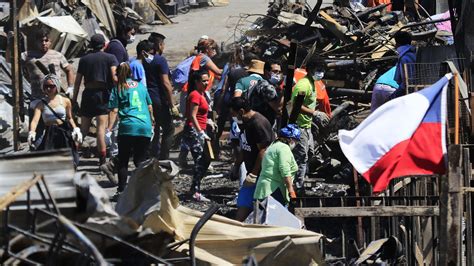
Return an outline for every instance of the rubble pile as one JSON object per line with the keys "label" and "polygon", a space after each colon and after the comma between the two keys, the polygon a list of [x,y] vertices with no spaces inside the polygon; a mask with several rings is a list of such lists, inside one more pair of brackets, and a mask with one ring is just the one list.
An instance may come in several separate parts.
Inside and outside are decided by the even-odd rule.
{"label": "rubble pile", "polygon": [[[274,260],[281,257],[281,265],[290,265],[295,262],[306,265],[318,265],[324,263],[319,247],[321,241],[325,241],[323,235],[298,228],[292,228],[254,224],[244,224],[215,214],[219,208],[216,204],[203,213],[181,206],[172,182],[178,172],[177,166],[171,161],[148,160],[137,169],[130,179],[129,185],[115,207],[111,203],[107,194],[91,175],[78,173],[74,176],[63,168],[72,169],[70,155],[66,152],[59,154],[50,154],[4,158],[0,161],[2,165],[22,160],[27,169],[17,167],[13,169],[2,168],[0,179],[12,174],[24,181],[20,185],[10,188],[0,200],[0,205],[4,207],[12,205],[17,207],[13,210],[8,209],[2,214],[16,218],[2,225],[6,227],[1,238],[9,243],[2,252],[7,263],[32,262],[44,264],[51,262],[71,263],[88,265],[92,263],[102,265],[112,264],[135,265],[190,263],[228,265],[241,263],[242,259],[252,254],[251,258],[265,265],[271,265]],[[45,175],[37,175],[32,179],[27,177],[30,169],[44,164],[43,171]],[[40,205],[34,209],[35,215],[19,215],[29,211],[31,200],[35,200]],[[53,166],[45,163],[52,156],[60,163]],[[31,198],[24,195],[31,190],[35,196]],[[292,257],[291,262],[284,259],[287,255]],[[52,177],[56,177],[50,182],[46,182]],[[34,188],[36,184],[39,194]],[[294,257],[296,251],[299,255]],[[62,201],[56,201],[61,197]],[[58,209],[60,203],[62,208]]]}
{"label": "rubble pile", "polygon": [[[315,6],[293,4],[282,1],[275,1],[269,5],[267,13],[255,20],[248,30],[244,31],[238,40],[227,47],[232,47],[237,44],[258,55],[265,60],[275,60],[281,62],[286,74],[289,70],[288,66],[293,64],[289,59],[291,41],[298,43],[294,65],[296,69],[303,67],[311,55],[320,55],[325,60],[327,67],[324,76],[324,80],[334,114],[329,125],[320,134],[324,144],[320,145],[329,159],[323,163],[313,159],[311,167],[314,177],[331,178],[336,182],[349,183],[353,182],[351,167],[339,148],[337,133],[339,129],[353,129],[370,114],[370,104],[373,87],[378,77],[396,64],[398,57],[393,36],[399,31],[409,31],[418,47],[452,44],[452,33],[445,23],[449,23],[449,12],[431,17],[420,4],[414,13],[391,10],[391,4],[383,4],[373,7],[366,7],[343,1],[334,1],[333,5],[322,7],[322,1],[317,1]],[[327,194],[322,191],[315,194]],[[241,15],[247,18],[251,15]]]}

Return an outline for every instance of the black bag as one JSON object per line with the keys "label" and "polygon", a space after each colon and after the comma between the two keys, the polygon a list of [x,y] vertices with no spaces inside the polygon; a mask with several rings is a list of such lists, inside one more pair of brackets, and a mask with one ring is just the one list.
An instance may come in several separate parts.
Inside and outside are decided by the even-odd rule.
{"label": "black bag", "polygon": [[71,149],[75,167],[77,167],[79,160],[77,149],[74,141],[72,135],[73,128],[69,122],[62,119],[47,102],[43,99],[41,99],[44,104],[57,118],[63,122],[61,125],[54,125],[46,127],[45,133],[42,141],[36,150],[48,150],[65,148],[69,148]]}

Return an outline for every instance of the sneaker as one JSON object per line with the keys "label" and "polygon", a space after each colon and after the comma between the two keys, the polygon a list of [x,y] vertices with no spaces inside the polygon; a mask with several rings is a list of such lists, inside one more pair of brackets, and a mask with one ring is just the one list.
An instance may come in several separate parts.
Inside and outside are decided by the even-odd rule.
{"label": "sneaker", "polygon": [[110,199],[110,201],[115,202],[117,202],[121,194],[121,192],[117,191],[116,192]]}
{"label": "sneaker", "polygon": [[118,179],[115,175],[115,169],[113,160],[109,160],[109,162],[103,164],[99,167],[102,172],[106,175],[110,182],[114,185],[118,185]]}
{"label": "sneaker", "polygon": [[202,202],[210,202],[211,200],[205,197],[205,196],[198,192],[196,192],[193,194],[193,198],[195,201]]}

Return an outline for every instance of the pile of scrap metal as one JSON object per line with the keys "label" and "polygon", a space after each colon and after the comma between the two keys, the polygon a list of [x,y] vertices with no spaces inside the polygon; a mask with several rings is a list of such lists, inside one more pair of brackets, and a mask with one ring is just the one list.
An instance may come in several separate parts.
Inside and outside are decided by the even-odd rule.
{"label": "pile of scrap metal", "polygon": [[[267,14],[259,17],[251,25],[249,29],[242,30],[242,36],[236,36],[237,41],[231,45],[240,45],[264,59],[282,62],[282,67],[289,74],[291,64],[297,68],[302,67],[312,55],[319,55],[325,60],[327,67],[324,79],[333,110],[333,116],[329,125],[322,129],[322,134],[318,134],[322,139],[318,142],[325,153],[323,157],[336,159],[336,167],[330,167],[332,171],[321,174],[325,177],[332,176],[338,178],[343,176],[352,181],[352,172],[338,146],[337,133],[338,129],[352,129],[369,114],[372,89],[378,77],[397,63],[397,53],[393,36],[399,31],[409,31],[418,47],[429,46],[441,46],[452,42],[452,33],[446,24],[450,22],[449,12],[434,16],[430,16],[421,5],[417,4],[414,16],[400,11],[391,11],[390,5],[385,4],[374,7],[367,7],[352,4],[353,1],[336,1],[331,5],[322,6],[323,1],[318,0],[314,8],[289,1],[275,1],[270,4]],[[311,172],[325,165],[331,165],[332,161],[316,163]],[[292,54],[292,44],[296,43],[296,55],[294,61],[289,62]],[[250,18],[256,14],[242,15],[243,20]]]}
{"label": "pile of scrap metal", "polygon": [[28,154],[0,158],[0,176],[3,186],[0,202],[3,217],[2,254],[2,264],[26,263],[31,264],[110,264],[139,265],[184,263],[188,264],[219,265],[240,264],[248,255],[262,265],[273,265],[276,259],[283,265],[317,265],[325,263],[318,247],[324,239],[322,235],[301,229],[263,225],[244,224],[215,214],[220,207],[212,206],[203,214],[180,205],[171,181],[179,169],[171,162],[150,160],[135,171],[114,209],[106,193],[93,178],[86,174],[74,174],[70,154],[66,151],[58,153]]}
{"label": "pile of scrap metal", "polygon": [[[43,1],[36,1],[26,0],[21,2],[17,11],[21,34],[19,47],[21,51],[29,50],[36,45],[30,37],[40,28],[46,28],[50,30],[51,49],[61,52],[69,60],[79,56],[87,50],[88,41],[93,34],[101,33],[109,39],[115,36],[118,22],[128,21],[138,27],[145,23],[140,15],[126,5],[125,1],[110,1],[106,0],[94,1],[86,0],[64,1],[55,0]],[[11,22],[9,13],[5,11],[0,19],[0,24],[3,28],[5,33],[0,35],[0,140],[0,154],[11,151],[12,146],[12,108],[13,104],[12,93],[11,64],[6,59],[10,58],[11,44],[6,33],[11,30]],[[26,79],[22,78],[20,87],[22,87],[20,114],[21,119],[25,124],[21,126],[22,132],[28,129],[28,122],[25,115],[29,103],[30,87]],[[153,14],[154,21],[155,12],[163,23],[171,23],[161,9],[151,0],[138,1],[143,2]],[[9,10],[10,3],[2,3],[2,10]]]}
{"label": "pile of scrap metal", "polygon": [[295,5],[287,5],[288,1],[275,1],[269,8],[267,14],[258,18],[236,43],[244,46],[259,55],[264,59],[277,59],[287,64],[290,42],[297,42],[298,46],[296,60],[296,67],[301,67],[308,59],[310,55],[317,54],[325,59],[328,67],[325,77],[330,96],[334,98],[345,95],[355,102],[370,103],[370,91],[377,77],[396,63],[397,57],[393,35],[400,30],[409,31],[412,35],[418,46],[435,45],[444,45],[451,41],[452,32],[447,31],[445,27],[437,27],[440,23],[449,21],[449,15],[444,17],[447,13],[434,16],[435,20],[428,14],[423,12],[423,7],[419,6],[420,13],[416,21],[406,16],[400,11],[387,11],[387,4],[370,8],[360,7],[356,8],[345,1],[334,1],[334,4],[321,8],[322,1],[318,1],[312,10],[308,5],[295,9]]}

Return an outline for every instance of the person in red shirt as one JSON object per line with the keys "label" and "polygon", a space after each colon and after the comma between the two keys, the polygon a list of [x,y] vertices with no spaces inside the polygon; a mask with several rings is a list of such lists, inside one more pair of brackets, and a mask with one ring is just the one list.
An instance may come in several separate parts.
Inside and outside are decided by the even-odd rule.
{"label": "person in red shirt", "polygon": [[210,201],[201,194],[200,187],[201,180],[204,176],[210,164],[210,158],[207,149],[206,141],[210,141],[211,139],[206,133],[207,120],[209,108],[208,103],[204,94],[209,81],[209,73],[206,71],[200,71],[194,73],[191,79],[195,86],[190,86],[190,90],[188,91],[186,113],[186,118],[187,118],[183,133],[182,145],[186,148],[191,151],[194,162],[193,171],[193,178],[191,190],[192,197],[197,201]]}

